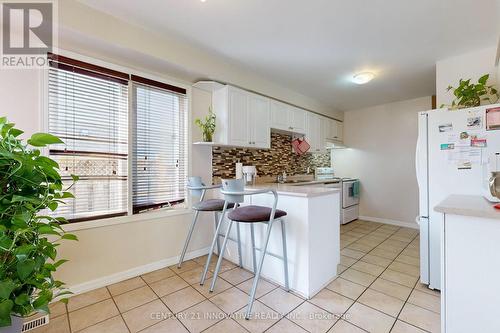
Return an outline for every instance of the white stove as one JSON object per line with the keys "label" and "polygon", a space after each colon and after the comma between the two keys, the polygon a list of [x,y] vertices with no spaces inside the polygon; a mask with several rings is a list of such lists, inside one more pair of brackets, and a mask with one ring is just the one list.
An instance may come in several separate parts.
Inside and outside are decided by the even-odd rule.
{"label": "white stove", "polygon": [[315,173],[315,177],[317,181],[323,181],[325,182],[323,186],[330,188],[339,188],[341,193],[340,204],[340,223],[345,224],[359,218],[359,188],[357,192],[355,187],[359,185],[359,180],[355,178],[345,177],[336,177],[333,168],[316,168]]}

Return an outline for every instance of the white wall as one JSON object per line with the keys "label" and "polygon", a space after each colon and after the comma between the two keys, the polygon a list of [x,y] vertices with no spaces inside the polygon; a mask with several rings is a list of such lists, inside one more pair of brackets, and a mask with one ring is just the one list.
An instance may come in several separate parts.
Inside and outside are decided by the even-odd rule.
{"label": "white wall", "polygon": [[443,104],[447,105],[451,104],[453,97],[452,93],[447,93],[446,88],[450,85],[456,87],[460,79],[471,79],[477,82],[478,78],[485,74],[490,74],[490,78],[489,83],[493,84],[497,84],[497,68],[495,68],[495,61],[497,48],[496,44],[484,49],[477,50],[461,55],[437,61],[436,66],[436,85],[437,107]]}
{"label": "white wall", "polygon": [[375,220],[394,222],[416,227],[414,220],[418,212],[418,190],[415,171],[415,148],[417,137],[417,112],[431,109],[431,97],[424,97],[415,99],[387,104],[346,112],[344,116],[344,124],[345,142],[349,149],[332,150],[332,163],[335,169],[336,175],[343,177],[357,177],[361,180],[360,207],[360,215]]}

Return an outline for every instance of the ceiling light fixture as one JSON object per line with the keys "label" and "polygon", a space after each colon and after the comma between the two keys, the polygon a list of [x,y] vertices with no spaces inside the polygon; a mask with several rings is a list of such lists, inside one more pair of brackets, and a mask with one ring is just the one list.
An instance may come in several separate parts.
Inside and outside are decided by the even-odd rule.
{"label": "ceiling light fixture", "polygon": [[362,73],[358,73],[353,76],[352,81],[357,84],[365,84],[371,81],[375,76],[375,74],[371,72],[360,72]]}

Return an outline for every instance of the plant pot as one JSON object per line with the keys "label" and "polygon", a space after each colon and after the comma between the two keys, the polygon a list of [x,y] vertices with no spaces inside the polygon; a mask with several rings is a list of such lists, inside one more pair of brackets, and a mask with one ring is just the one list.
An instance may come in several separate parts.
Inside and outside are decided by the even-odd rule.
{"label": "plant pot", "polygon": [[22,331],[23,321],[23,317],[22,317],[11,315],[11,326],[5,327],[0,327],[0,333],[21,333]]}
{"label": "plant pot", "polygon": [[213,133],[203,132],[202,137],[203,137],[203,141],[206,142],[212,142],[213,135],[211,134]]}

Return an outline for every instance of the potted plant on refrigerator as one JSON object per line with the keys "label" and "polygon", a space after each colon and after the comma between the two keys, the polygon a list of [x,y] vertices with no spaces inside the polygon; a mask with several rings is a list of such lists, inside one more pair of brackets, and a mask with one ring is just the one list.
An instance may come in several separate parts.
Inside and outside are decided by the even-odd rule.
{"label": "potted plant on refrigerator", "polygon": [[[42,155],[38,147],[43,148],[50,144],[63,143],[60,139],[50,134],[36,133],[25,143],[18,137],[23,133],[3,116],[0,120],[0,299],[0,332],[20,333],[24,317],[40,312],[49,312],[48,304],[54,299],[69,294],[63,287],[63,282],[56,280],[52,274],[66,261],[57,259],[57,247],[62,239],[77,240],[76,235],[65,233],[61,225],[67,221],[63,218],[49,216],[48,211],[53,211],[66,199],[74,196],[63,188],[62,178],[58,171],[58,164],[51,159]],[[73,176],[72,186],[78,177]]]}
{"label": "potted plant on refrigerator", "polygon": [[489,74],[485,74],[479,78],[477,83],[471,83],[471,79],[463,80],[465,79],[460,79],[457,87],[449,86],[447,88],[447,92],[452,92],[455,97],[451,105],[442,104],[440,108],[447,106],[449,109],[454,110],[463,108],[467,108],[479,106],[483,103],[489,104],[496,103],[499,99],[500,96],[498,91],[494,85],[488,85],[487,82],[489,78]]}

